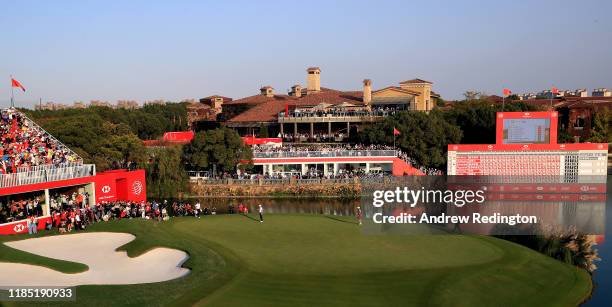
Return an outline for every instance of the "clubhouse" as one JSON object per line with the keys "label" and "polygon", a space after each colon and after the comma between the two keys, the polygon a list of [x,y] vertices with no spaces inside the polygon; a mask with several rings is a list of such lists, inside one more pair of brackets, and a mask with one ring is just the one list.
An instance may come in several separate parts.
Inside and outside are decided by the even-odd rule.
{"label": "clubhouse", "polygon": [[305,88],[296,83],[287,94],[277,94],[272,86],[260,87],[259,94],[234,100],[227,97],[216,95],[200,99],[200,103],[208,106],[218,113],[216,119],[227,126],[236,129],[242,136],[259,135],[265,129],[270,136],[282,137],[284,142],[346,142],[350,136],[360,129],[363,124],[379,121],[399,110],[407,110],[428,112],[434,107],[440,96],[432,91],[432,82],[419,79],[413,79],[400,82],[398,86],[389,86],[375,90],[372,89],[373,82],[369,79],[364,79],[362,91],[346,91],[321,87],[321,68],[311,66],[307,71]]}

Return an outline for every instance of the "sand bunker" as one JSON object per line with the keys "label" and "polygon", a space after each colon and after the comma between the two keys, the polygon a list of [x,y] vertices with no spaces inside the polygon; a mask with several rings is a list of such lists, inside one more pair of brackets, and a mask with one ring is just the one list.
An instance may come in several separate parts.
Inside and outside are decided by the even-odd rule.
{"label": "sand bunker", "polygon": [[127,284],[148,283],[166,281],[184,276],[189,273],[188,269],[179,267],[189,256],[183,251],[166,248],[155,248],[137,257],[130,258],[125,251],[116,251],[117,248],[135,239],[133,235],[125,233],[93,232],[85,233],[53,236],[15,241],[5,243],[8,247],[47,257],[86,264],[90,269],[81,273],[67,274],[43,267],[34,265],[0,262],[0,288],[10,286],[61,286]]}

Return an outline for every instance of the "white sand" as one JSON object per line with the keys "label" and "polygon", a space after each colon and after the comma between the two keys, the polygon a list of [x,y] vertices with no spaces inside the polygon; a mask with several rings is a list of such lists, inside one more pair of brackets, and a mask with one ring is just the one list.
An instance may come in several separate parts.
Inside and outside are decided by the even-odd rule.
{"label": "white sand", "polygon": [[117,248],[135,239],[133,235],[125,233],[93,232],[85,233],[53,236],[6,242],[7,246],[31,253],[47,257],[81,263],[88,266],[89,270],[81,273],[67,274],[43,267],[34,265],[0,262],[0,288],[12,286],[65,286],[115,284],[115,285],[147,283],[166,281],[184,276],[189,273],[189,269],[181,268],[182,263],[187,260],[188,256],[184,251],[166,248],[155,248],[135,258],[128,257],[126,251],[116,251]]}

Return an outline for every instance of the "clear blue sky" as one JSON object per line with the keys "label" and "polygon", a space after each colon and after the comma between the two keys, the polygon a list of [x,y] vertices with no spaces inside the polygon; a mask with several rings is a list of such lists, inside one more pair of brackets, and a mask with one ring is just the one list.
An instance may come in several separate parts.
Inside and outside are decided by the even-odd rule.
{"label": "clear blue sky", "polygon": [[372,78],[375,90],[416,76],[434,82],[434,89],[448,99],[459,98],[465,90],[475,89],[494,94],[509,86],[514,92],[535,91],[555,85],[559,88],[612,87],[612,1],[311,1],[111,1],[2,1],[0,13],[0,73],[5,79],[0,86],[0,106],[8,105],[10,94],[9,74],[13,74],[29,91],[16,94],[17,104],[30,107],[39,100],[71,103],[75,101],[131,99],[141,101],[155,99],[177,100],[218,94],[237,98],[257,93],[260,86],[270,84],[283,93],[294,83],[304,84],[307,66],[321,66],[321,86],[358,91],[364,78]]}

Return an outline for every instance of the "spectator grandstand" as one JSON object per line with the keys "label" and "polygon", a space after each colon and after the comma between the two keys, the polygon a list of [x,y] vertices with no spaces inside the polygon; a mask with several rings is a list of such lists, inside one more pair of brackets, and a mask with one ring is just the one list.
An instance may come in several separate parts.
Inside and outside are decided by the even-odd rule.
{"label": "spectator grandstand", "polygon": [[1,110],[0,126],[0,154],[2,157],[0,164],[0,174],[7,174],[31,171],[44,166],[51,165],[57,166],[67,163],[82,163],[82,159],[22,113],[13,108],[10,108]]}
{"label": "spectator grandstand", "polygon": [[0,188],[12,187],[29,184],[76,178],[95,175],[95,165],[83,164],[83,159],[30,119],[23,113],[14,108],[0,109]]}

